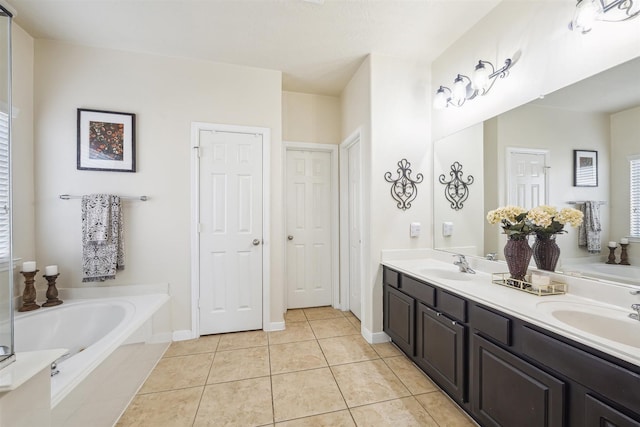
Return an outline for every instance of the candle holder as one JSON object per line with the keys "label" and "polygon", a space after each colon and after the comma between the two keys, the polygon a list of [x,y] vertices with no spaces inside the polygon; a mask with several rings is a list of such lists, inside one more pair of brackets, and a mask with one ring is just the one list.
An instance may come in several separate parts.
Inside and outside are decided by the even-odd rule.
{"label": "candle holder", "polygon": [[64,302],[58,298],[58,291],[56,287],[56,281],[59,275],[59,274],[49,276],[44,274],[44,278],[48,281],[48,288],[46,292],[47,301],[41,305],[44,307],[49,307],[59,305]]}
{"label": "candle holder", "polygon": [[29,272],[20,272],[25,278],[25,287],[23,292],[22,301],[22,306],[17,310],[20,312],[30,311],[35,310],[41,307],[35,302],[36,298],[36,290],[34,286],[34,278],[39,270]]}
{"label": "candle holder", "polygon": [[617,264],[615,255],[615,251],[617,247],[608,247],[608,248],[610,252],[606,264]]}
{"label": "candle holder", "polygon": [[628,244],[621,244],[623,243],[620,244],[621,248],[621,259],[619,264],[622,265],[630,265],[630,264],[628,260],[627,247],[630,245]]}

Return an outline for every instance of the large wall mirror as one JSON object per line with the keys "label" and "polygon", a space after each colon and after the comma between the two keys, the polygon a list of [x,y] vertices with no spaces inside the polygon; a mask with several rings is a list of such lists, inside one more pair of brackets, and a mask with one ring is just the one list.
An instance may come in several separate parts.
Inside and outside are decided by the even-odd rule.
{"label": "large wall mirror", "polygon": [[13,344],[13,324],[12,301],[13,279],[11,246],[10,161],[11,95],[11,14],[0,6],[0,368],[15,360]]}
{"label": "large wall mirror", "polygon": [[[501,259],[506,239],[499,226],[488,224],[485,217],[488,211],[507,204],[523,204],[533,199],[559,208],[580,206],[575,202],[599,201],[602,253],[591,253],[578,245],[578,231],[571,228],[556,239],[562,251],[558,271],[603,279],[632,283],[640,282],[640,244],[631,242],[629,253],[632,267],[605,264],[608,254],[607,243],[630,235],[630,207],[629,158],[640,153],[640,85],[636,79],[640,74],[640,57],[442,139],[434,143],[434,248],[481,257],[494,253]],[[442,173],[448,178],[455,161],[462,165],[463,178],[474,176],[473,183],[468,186],[468,197],[461,209],[452,209],[451,204],[445,197],[445,186],[438,181]],[[583,150],[589,153],[597,152],[597,185],[574,186],[574,150]],[[523,174],[520,164],[538,165],[535,171]]]}

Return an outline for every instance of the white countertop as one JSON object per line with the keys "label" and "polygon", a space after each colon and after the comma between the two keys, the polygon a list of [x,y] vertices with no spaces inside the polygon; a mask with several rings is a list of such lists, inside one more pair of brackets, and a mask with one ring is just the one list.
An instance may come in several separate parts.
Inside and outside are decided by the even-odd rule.
{"label": "white countertop", "polygon": [[[632,329],[637,326],[637,336],[640,337],[640,321],[629,319],[627,315],[632,309],[625,310],[622,306],[605,303],[598,294],[592,299],[573,294],[569,285],[569,293],[562,295],[539,296],[491,283],[492,275],[478,270],[471,280],[452,280],[436,277],[422,270],[441,269],[458,272],[458,268],[451,263],[427,257],[408,259],[384,259],[389,257],[384,255],[382,264],[395,270],[426,281],[464,297],[541,327],[557,334],[594,348],[640,367],[640,348],[624,344],[582,331],[556,319],[541,303],[555,302],[574,303],[596,312],[620,313],[616,321],[628,322]],[[635,302],[631,295],[628,295],[629,305]]]}

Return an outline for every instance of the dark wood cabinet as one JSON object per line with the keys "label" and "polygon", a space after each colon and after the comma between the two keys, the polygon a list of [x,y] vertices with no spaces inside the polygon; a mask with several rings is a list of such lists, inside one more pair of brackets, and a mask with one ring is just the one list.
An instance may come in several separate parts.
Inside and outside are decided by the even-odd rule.
{"label": "dark wood cabinet", "polygon": [[565,383],[475,334],[472,338],[472,405],[473,415],[485,426],[560,427],[564,425]]}
{"label": "dark wood cabinet", "polygon": [[415,355],[415,300],[411,297],[401,292],[390,286],[384,285],[384,318],[383,325],[384,331],[393,341],[393,342],[407,354],[411,356]]}
{"label": "dark wood cabinet", "polygon": [[416,349],[416,363],[456,400],[462,402],[466,401],[466,365],[465,361],[466,349],[466,327],[462,324],[431,308],[419,302],[417,306]]}
{"label": "dark wood cabinet", "polygon": [[587,394],[585,397],[585,427],[640,427],[640,422],[631,418],[591,395]]}
{"label": "dark wood cabinet", "polygon": [[640,427],[640,368],[496,309],[462,297],[454,292],[384,267],[384,330],[396,345],[401,349],[469,414],[482,426],[523,427]]}

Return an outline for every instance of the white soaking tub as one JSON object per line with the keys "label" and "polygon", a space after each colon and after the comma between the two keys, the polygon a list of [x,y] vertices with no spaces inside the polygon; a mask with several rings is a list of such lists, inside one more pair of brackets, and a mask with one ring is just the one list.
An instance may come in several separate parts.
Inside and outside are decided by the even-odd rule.
{"label": "white soaking tub", "polygon": [[94,370],[115,350],[152,317],[155,313],[170,297],[165,294],[152,294],[123,297],[86,299],[65,301],[62,305],[51,307],[43,307],[34,311],[15,314],[15,347],[16,353],[28,351],[62,348],[68,349],[68,354],[59,359],[55,370],[60,371],[51,377],[51,408],[55,407],[65,396]]}

